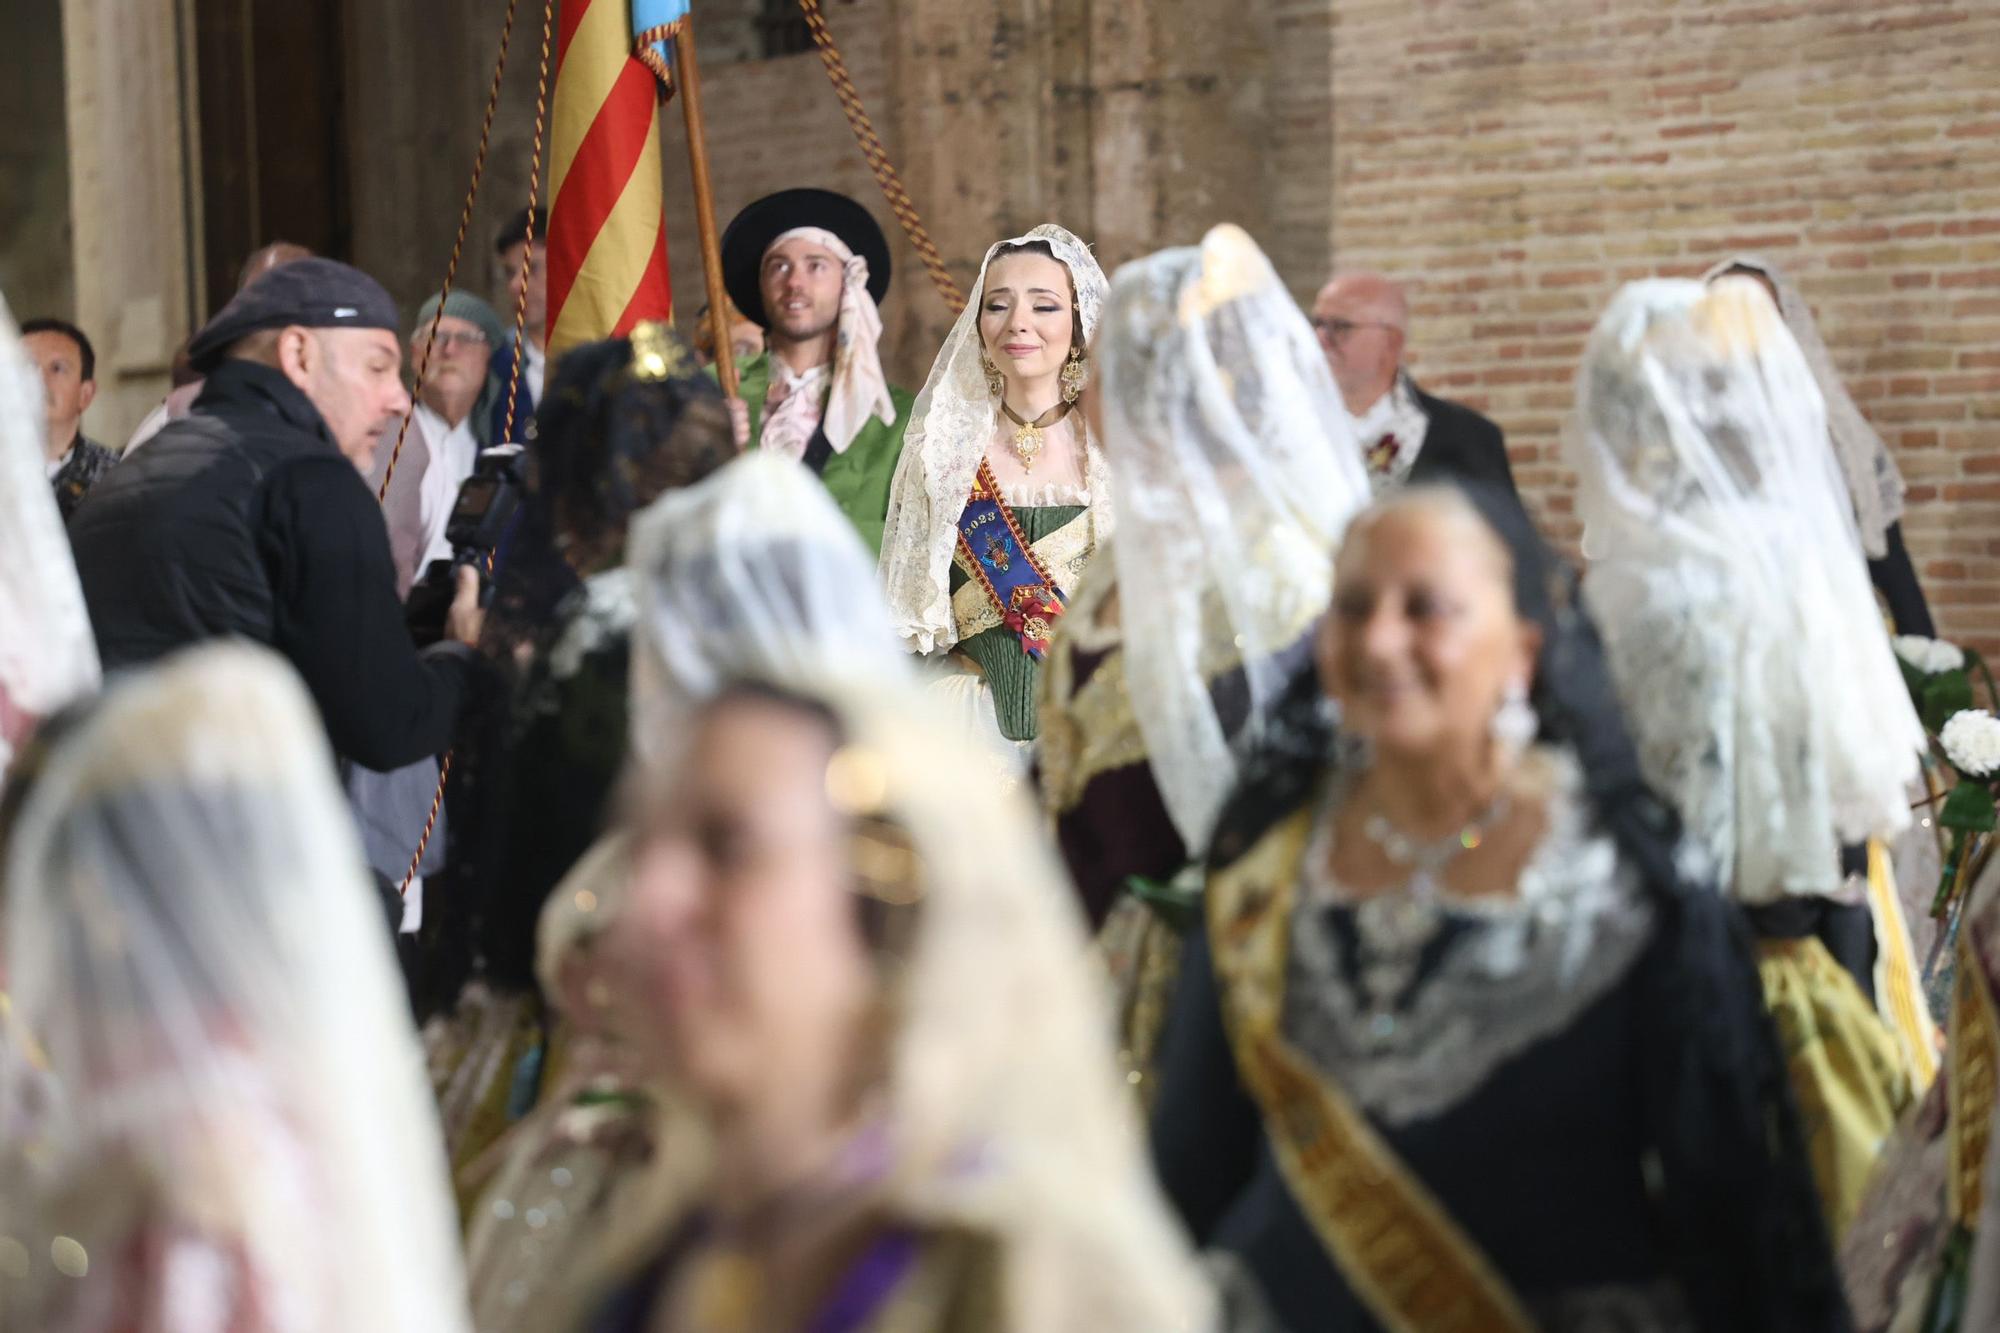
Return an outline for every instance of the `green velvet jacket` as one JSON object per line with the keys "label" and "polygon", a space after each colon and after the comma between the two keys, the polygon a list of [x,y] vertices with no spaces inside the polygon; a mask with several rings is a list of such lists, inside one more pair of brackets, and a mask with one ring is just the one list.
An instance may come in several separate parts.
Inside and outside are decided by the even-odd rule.
{"label": "green velvet jacket", "polygon": [[[912,395],[892,386],[890,392],[897,414],[894,424],[886,427],[877,419],[869,418],[845,452],[828,455],[818,473],[833,499],[857,529],[872,554],[879,555],[892,484],[913,400]],[[760,435],[762,413],[771,378],[769,351],[738,363],[739,395],[749,408],[750,440],[755,443]],[[823,434],[817,431],[807,459],[824,451]]]}

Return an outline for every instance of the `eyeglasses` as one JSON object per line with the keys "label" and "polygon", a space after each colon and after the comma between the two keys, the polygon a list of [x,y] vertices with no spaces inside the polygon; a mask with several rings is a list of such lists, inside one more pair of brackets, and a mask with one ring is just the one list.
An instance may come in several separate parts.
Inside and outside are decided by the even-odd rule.
{"label": "eyeglasses", "polygon": [[1378,321],[1351,321],[1339,318],[1314,317],[1309,322],[1318,335],[1330,344],[1338,344],[1360,328],[1399,329],[1395,324]]}
{"label": "eyeglasses", "polygon": [[490,340],[483,333],[476,331],[441,330],[435,336],[435,344],[438,349],[448,354],[456,347],[475,348],[488,345]]}

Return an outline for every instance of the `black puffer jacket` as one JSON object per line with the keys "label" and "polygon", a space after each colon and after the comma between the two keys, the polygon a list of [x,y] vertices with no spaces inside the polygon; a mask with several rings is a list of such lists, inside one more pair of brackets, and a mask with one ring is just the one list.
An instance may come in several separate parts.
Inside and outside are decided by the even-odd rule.
{"label": "black puffer jacket", "polygon": [[236,359],[216,369],[189,417],[169,425],[105,476],[70,519],[70,539],[101,655],[107,668],[143,663],[205,638],[239,636],[273,646],[294,664],[319,707],[336,753],[370,768],[388,771],[446,750],[472,683],[476,657],[455,643],[418,655],[405,628],[387,534],[379,507],[353,464],[339,452],[313,404],[277,370]]}

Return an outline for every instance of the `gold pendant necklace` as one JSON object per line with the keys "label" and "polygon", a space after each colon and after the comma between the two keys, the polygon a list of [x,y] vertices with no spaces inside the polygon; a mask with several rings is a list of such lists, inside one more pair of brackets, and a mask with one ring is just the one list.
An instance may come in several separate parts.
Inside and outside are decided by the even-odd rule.
{"label": "gold pendant necklace", "polygon": [[1003,398],[1001,402],[1002,414],[1017,427],[1011,438],[1012,448],[1021,461],[1024,472],[1031,472],[1044,446],[1043,431],[1065,417],[1074,405],[1068,402],[1060,402],[1030,422],[1013,410]]}

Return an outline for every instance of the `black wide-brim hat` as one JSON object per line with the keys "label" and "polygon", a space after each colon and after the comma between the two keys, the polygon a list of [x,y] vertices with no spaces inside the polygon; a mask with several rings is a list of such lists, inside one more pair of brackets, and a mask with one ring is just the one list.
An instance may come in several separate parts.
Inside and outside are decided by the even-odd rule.
{"label": "black wide-brim hat", "polygon": [[869,265],[868,291],[879,306],[890,286],[891,258],[885,235],[871,214],[857,201],[835,192],[813,188],[796,188],[769,195],[746,206],[727,227],[720,242],[724,282],[728,295],[744,316],[761,326],[770,327],[760,285],[761,263],[766,252],[778,237],[800,227],[817,227],[833,233]]}

